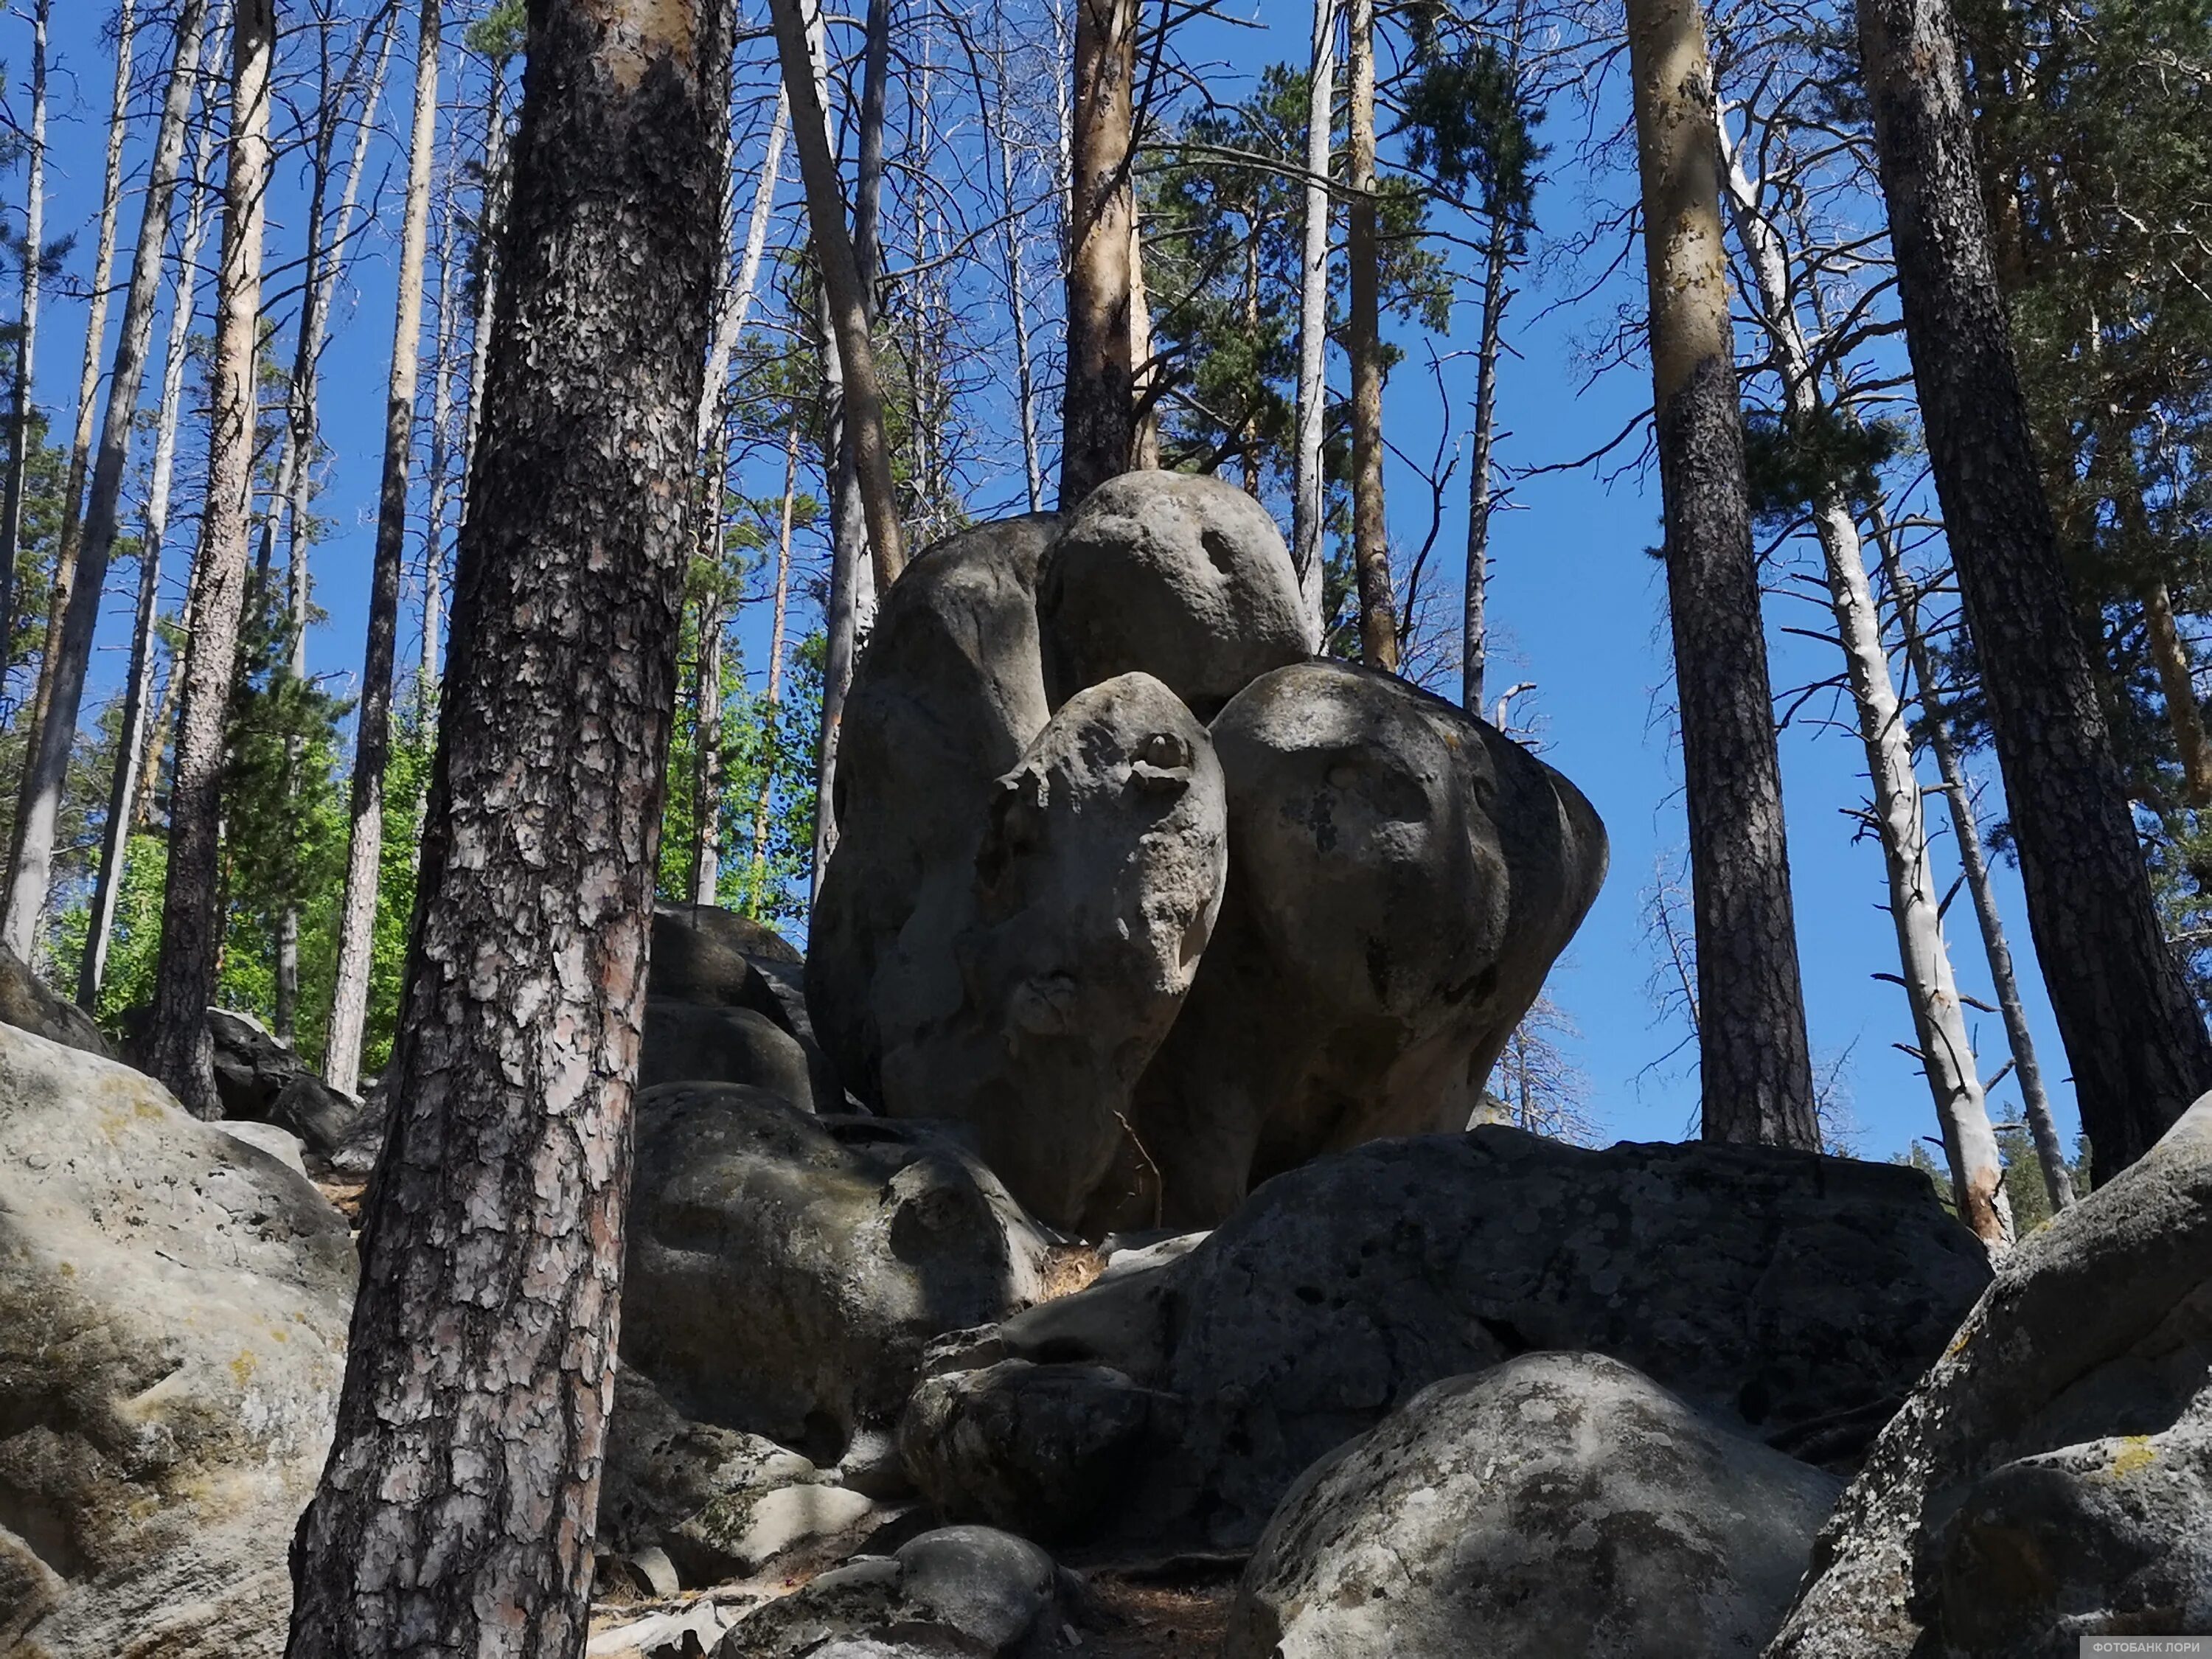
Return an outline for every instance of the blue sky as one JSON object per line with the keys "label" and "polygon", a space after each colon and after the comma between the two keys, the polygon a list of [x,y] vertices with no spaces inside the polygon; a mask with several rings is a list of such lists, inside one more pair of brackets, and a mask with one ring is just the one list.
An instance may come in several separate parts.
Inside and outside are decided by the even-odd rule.
{"label": "blue sky", "polygon": [[[1608,482],[1586,471],[1522,477],[1492,531],[1492,688],[1533,681],[1514,717],[1535,719],[1545,755],[1595,802],[1612,835],[1612,877],[1551,987],[1580,1030],[1571,1054],[1589,1077],[1591,1111],[1608,1137],[1668,1140],[1692,1130],[1697,1105],[1692,1051],[1662,1059],[1685,1035],[1654,1007],[1643,901],[1657,865],[1679,852],[1685,833],[1668,726],[1663,580],[1648,550],[1660,539],[1656,473],[1633,471]],[[1936,1128],[1925,1083],[1895,1044],[1911,1040],[1903,993],[1873,975],[1897,969],[1878,848],[1848,814],[1864,795],[1863,752],[1851,732],[1815,720],[1821,699],[1782,737],[1785,799],[1808,1013],[1817,1066],[1838,1063],[1865,1156],[1887,1156]],[[385,168],[387,208],[340,304],[325,367],[324,436],[335,453],[319,513],[337,528],[316,555],[316,600],[328,614],[307,647],[315,672],[350,674],[360,660],[389,339],[390,243],[397,239],[397,149]],[[1613,371],[1586,388],[1580,345],[1641,289],[1640,258],[1583,301],[1567,299],[1589,276],[1569,270],[1531,274],[1516,309],[1500,389],[1501,459],[1521,469],[1584,454],[1627,424],[1650,398],[1641,363]],[[95,0],[64,0],[56,8],[48,236],[82,231],[70,270],[80,289],[88,268],[112,62],[97,33],[113,9]],[[1242,0],[1256,30],[1203,23],[1182,42],[1217,97],[1233,99],[1260,64],[1305,55],[1305,7]],[[1559,145],[1537,209],[1541,245],[1555,246],[1626,182],[1569,155],[1580,118],[1563,108],[1548,135]],[[2040,1050],[2068,1137],[2074,1128],[2072,1091],[2031,951],[2016,877],[2001,867],[1999,882]],[[85,324],[81,300],[48,301],[36,396],[62,429],[71,414]],[[1768,610],[1777,692],[1834,675],[1840,665],[1834,647],[1781,631],[1822,621],[1797,601],[1778,597]],[[1439,419],[1420,342],[1407,338],[1408,362],[1390,389],[1386,419],[1399,447],[1425,456],[1437,443]],[[93,696],[112,690],[128,637],[128,567],[112,574]],[[1993,1001],[1967,905],[1952,912],[1954,959],[1964,989]],[[25,115],[29,27],[13,11],[0,24],[12,112]],[[292,258],[299,240],[297,192],[281,186],[273,203],[272,250]],[[1392,477],[1401,536],[1425,526],[1426,495],[1401,469]],[[389,129],[403,122],[412,23],[404,32],[383,112]],[[1996,1016],[1969,1012],[1987,1074],[2004,1059],[2003,1031]],[[769,619],[758,605],[738,624],[750,663],[763,663]],[[1438,547],[1463,545],[1463,485],[1455,480]],[[1460,421],[1472,398],[1472,362],[1447,366]],[[20,226],[21,168],[0,181],[10,219]],[[1439,354],[1471,346],[1474,317],[1465,310]],[[2017,1118],[2017,1090],[2008,1079],[1994,1096],[1993,1115]],[[780,484],[780,462],[764,455],[755,489],[768,495]],[[151,119],[134,131],[130,165],[143,171]],[[125,207],[119,281],[137,217],[135,196]],[[196,477],[180,482],[179,518],[196,513]],[[1941,880],[1956,872],[1947,834],[1936,850]],[[766,70],[765,41],[744,46],[751,70]],[[1019,494],[1017,453],[996,498]],[[171,558],[169,604],[179,598],[182,556]],[[166,34],[157,30],[142,52],[166,52]],[[12,280],[0,304],[14,314]]]}

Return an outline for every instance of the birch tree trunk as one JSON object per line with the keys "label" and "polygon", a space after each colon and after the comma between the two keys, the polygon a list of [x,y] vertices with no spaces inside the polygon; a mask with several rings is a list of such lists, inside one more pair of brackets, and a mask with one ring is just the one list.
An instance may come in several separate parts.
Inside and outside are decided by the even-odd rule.
{"label": "birch tree trunk", "polygon": [[383,838],[384,775],[388,763],[402,568],[405,549],[408,495],[427,254],[432,161],[434,154],[441,20],[441,0],[421,0],[406,195],[403,211],[392,349],[388,378],[385,442],[355,754],[349,790],[349,840],[342,902],[336,977],[325,1059],[325,1074],[333,1087],[350,1093],[357,1088],[368,997]]}
{"label": "birch tree trunk", "polygon": [[170,797],[169,849],[156,987],[147,1039],[148,1070],[198,1117],[220,1117],[205,1016],[216,979],[220,933],[217,901],[224,722],[233,683],[246,574],[250,483],[257,407],[255,371],[269,172],[270,83],[275,43],[274,0],[238,0],[234,24],[231,131],[217,290],[217,325],[212,355],[206,506],[194,576],[190,635],[184,662],[173,674],[182,682]]}
{"label": "birch tree trunk", "polygon": [[176,55],[168,76],[104,416],[88,506],[80,534],[75,581],[40,676],[50,690],[26,770],[0,941],[28,961],[49,896],[58,826],[106,576],[117,532],[123,482],[154,325],[168,227],[196,81],[204,0],[186,0],[179,15]]}
{"label": "birch tree trunk", "polygon": [[[80,969],[78,1000],[88,1012],[97,1010],[131,836],[143,817],[152,786],[150,762],[159,762],[162,715],[152,710],[158,601],[191,327],[197,315],[198,260],[209,218],[205,180],[212,158],[215,126],[211,117],[203,120],[196,150],[166,341],[159,413],[141,537],[140,576],[124,705],[98,872]],[[204,102],[210,104],[218,70],[215,52],[219,28],[210,30],[204,12],[192,31],[200,37],[191,49]]]}
{"label": "birch tree trunk", "polygon": [[1712,76],[1702,18],[1693,0],[1630,0],[1627,19],[1645,233],[1656,430],[1665,509],[1667,570],[1696,921],[1704,1138],[1817,1150],[1820,1139],[1812,1088],[1760,599],[1752,544],[1720,218]]}
{"label": "birch tree trunk", "polygon": [[1071,215],[1066,288],[1066,335],[1060,508],[1070,511],[1099,485],[1130,468],[1133,443],[1132,272],[1133,88],[1138,18],[1136,0],[1073,0]]}
{"label": "birch tree trunk", "polygon": [[[1941,900],[1929,858],[1923,797],[1869,579],[1857,523],[1838,483],[1825,477],[1813,502],[1814,528],[1823,553],[1831,600],[1866,757],[1903,982],[1911,1012],[1918,1054],[1941,1127],[1958,1215],[1993,1256],[2001,1255],[2014,1242],[2014,1228],[1999,1155],[1942,929]],[[1724,124],[1718,129],[1725,183],[1739,242],[1755,280],[1757,307],[1783,382],[1788,418],[1802,429],[1820,416],[1814,368],[1790,290],[1789,250],[1778,228],[1765,216]]]}
{"label": "birch tree trunk", "polygon": [[15,358],[8,470],[0,502],[0,684],[11,666],[16,617],[17,573],[31,439],[32,397],[42,280],[48,71],[47,41],[52,0],[39,0],[33,15],[32,110],[27,154],[27,179],[23,252],[21,264],[21,304]]}
{"label": "birch tree trunk", "polygon": [[720,0],[538,0],[532,5],[504,292],[497,313],[474,501],[463,529],[452,656],[422,862],[421,901],[393,1073],[390,1133],[364,1221],[361,1285],[331,1458],[294,1546],[293,1659],[580,1655],[587,1635],[595,1511],[616,1367],[630,1139],[684,574],[693,550],[693,422],[709,338],[731,12]]}
{"label": "birch tree trunk", "polygon": [[1310,647],[1318,652],[1322,641],[1325,501],[1324,452],[1327,394],[1328,295],[1332,202],[1328,186],[1333,133],[1337,0],[1315,0],[1307,116],[1301,272],[1291,548],[1307,619]]}
{"label": "birch tree trunk", "polygon": [[1348,185],[1351,194],[1346,258],[1349,282],[1348,339],[1352,368],[1352,505],[1355,568],[1363,661],[1370,667],[1395,672],[1400,661],[1391,580],[1383,489],[1382,349],[1380,335],[1380,257],[1376,170],[1374,0],[1349,0],[1346,58],[1349,81]]}
{"label": "birch tree trunk", "polygon": [[2032,931],[2069,1058],[2100,1184],[2139,1158],[2212,1080],[2212,1038],[2161,931],[2036,460],[2004,310],[1996,285],[1954,30],[1944,0],[1859,0],[1859,34],[1911,358],[1945,526],[1977,651],[2017,844]]}

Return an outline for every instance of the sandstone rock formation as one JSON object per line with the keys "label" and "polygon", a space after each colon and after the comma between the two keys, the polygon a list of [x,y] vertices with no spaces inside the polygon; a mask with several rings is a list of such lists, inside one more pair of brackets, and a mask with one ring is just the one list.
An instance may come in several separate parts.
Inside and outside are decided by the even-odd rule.
{"label": "sandstone rock formation", "polygon": [[274,1158],[189,1116],[157,1085],[135,1070],[0,1027],[0,1651],[25,1659],[106,1659],[131,1652],[177,1659],[271,1659],[283,1650],[290,1595],[287,1553],[295,1522],[322,1469],[343,1364],[356,1263],[346,1224],[307,1181]]}
{"label": "sandstone rock formation", "polygon": [[1085,688],[1137,671],[1157,678],[1206,720],[1259,676],[1312,654],[1296,572],[1279,530],[1265,507],[1220,477],[1165,471],[1139,471],[1113,479],[1087,496],[1045,554],[1036,588],[1045,686],[1055,709]]}
{"label": "sandstone rock formation", "polygon": [[740,1085],[668,1085],[640,1096],[622,1334],[624,1362],[643,1371],[685,1418],[775,1438],[824,1466],[836,1462],[858,1433],[892,1426],[918,1373],[924,1344],[944,1329],[1002,1317],[1039,1299],[1048,1246],[995,1178],[967,1152],[929,1127],[865,1118],[812,1117],[769,1092]]}
{"label": "sandstone rock formation", "polygon": [[1693,1143],[1584,1151],[1496,1127],[1368,1146],[1278,1177],[1197,1248],[1162,1267],[1117,1275],[943,1347],[901,1431],[916,1480],[951,1515],[1039,1535],[1235,1548],[1249,1545],[1301,1471],[1434,1382],[1536,1350],[1595,1351],[1634,1366],[1714,1419],[1808,1461],[1849,1463],[1937,1354],[1990,1279],[1984,1254],[1913,1170],[1777,1150]]}
{"label": "sandstone rock formation", "polygon": [[2199,1100],[2144,1158],[2021,1243],[1917,1391],[1883,1432],[1818,1538],[1810,1576],[1769,1653],[1775,1659],[1896,1659],[1935,1653],[1965,1659],[2072,1659],[2085,1637],[2170,1634],[2212,1630],[2212,1095]]}
{"label": "sandstone rock formation", "polygon": [[805,1112],[836,1113],[844,1103],[831,1094],[825,1060],[818,1066],[798,1037],[751,1007],[686,1002],[656,995],[648,996],[640,1053],[639,1090],[669,1083],[727,1083],[767,1089]]}
{"label": "sandstone rock formation", "polygon": [[835,1113],[845,1104],[836,1070],[816,1040],[803,995],[804,957],[775,932],[752,919],[712,906],[661,906],[654,915],[646,1028],[641,1045],[639,1088],[678,1081],[740,1083],[770,1089],[805,1109]]}
{"label": "sandstone rock formation", "polygon": [[1226,861],[1222,774],[1204,727],[1159,680],[1132,672],[1086,689],[1066,702],[989,795],[989,816],[968,890],[935,921],[947,931],[951,972],[932,982],[914,975],[878,1003],[886,1042],[882,1064],[883,1106],[892,1116],[951,1117],[974,1127],[984,1160],[1032,1213],[1057,1226],[1078,1227],[1127,1140],[1130,1091],[1178,1012],[1214,922]]}
{"label": "sandstone rock formation", "polygon": [[1395,678],[1342,663],[1315,661],[1275,671],[1246,687],[1212,723],[1212,736],[1228,784],[1231,872],[1222,913],[1179,1020],[1138,1088],[1134,1123],[1157,1185],[1116,1218],[1124,1224],[1208,1227],[1231,1212],[1251,1185],[1316,1155],[1382,1136],[1459,1129],[1469,1118],[1466,1079],[1484,1077],[1595,896],[1607,866],[1606,836],[1594,810],[1569,781],[1493,729]]}
{"label": "sandstone rock formation", "polygon": [[113,1058],[113,1049],[90,1015],[75,1003],[48,988],[24,962],[4,946],[0,946],[0,1023],[104,1058]]}
{"label": "sandstone rock formation", "polygon": [[1385,1422],[1309,1469],[1277,1510],[1243,1576],[1222,1659],[1460,1659],[1480,1653],[1606,1659],[1753,1659],[1774,1626],[1802,1573],[1813,1535],[1839,1489],[1833,1477],[1722,1429],[1628,1366],[1595,1354],[1536,1353],[1425,1389]]}
{"label": "sandstone rock formation", "polygon": [[216,1091],[227,1118],[273,1124],[297,1136],[307,1152],[326,1157],[348,1143],[362,1127],[364,1102],[331,1088],[303,1058],[282,1044],[252,1016],[233,1010],[210,1007],[206,1018],[212,1042]]}

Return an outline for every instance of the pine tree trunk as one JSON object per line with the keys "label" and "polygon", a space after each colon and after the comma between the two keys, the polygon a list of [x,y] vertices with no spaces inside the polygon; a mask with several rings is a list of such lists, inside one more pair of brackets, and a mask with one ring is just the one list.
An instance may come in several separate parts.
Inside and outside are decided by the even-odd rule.
{"label": "pine tree trunk", "polygon": [[270,154],[270,84],[275,41],[274,0],[238,0],[234,24],[231,131],[217,289],[217,326],[212,353],[206,504],[194,576],[190,635],[183,663],[172,674],[182,681],[170,796],[168,859],[155,995],[147,1037],[148,1070],[192,1113],[205,1119],[220,1117],[205,1014],[216,985],[221,932],[218,903],[224,725],[234,679],[246,574],[249,500],[257,404],[255,375]]}
{"label": "pine tree trunk", "polygon": [[438,300],[432,357],[433,371],[429,441],[426,459],[429,491],[424,551],[423,586],[416,690],[416,719],[419,729],[427,731],[435,706],[441,640],[445,537],[451,485],[453,397],[453,354],[458,316],[454,241],[457,211],[450,171],[441,194]]}
{"label": "pine tree trunk", "polygon": [[878,588],[886,589],[902,567],[904,557],[881,396],[870,337],[871,306],[846,221],[836,164],[830,143],[826,103],[820,89],[801,6],[817,9],[820,0],[772,0],[784,88],[790,101],[813,243],[821,275],[824,305],[841,363],[846,431],[866,521],[867,540]]}
{"label": "pine tree trunk", "polygon": [[600,1469],[615,1376],[630,1139],[684,574],[693,552],[693,421],[709,337],[731,41],[728,7],[647,0],[538,0],[532,7],[505,281],[496,320],[472,506],[463,530],[452,652],[422,865],[422,894],[391,1091],[391,1127],[362,1231],[362,1276],[332,1451],[294,1547],[293,1659],[580,1655],[586,1635]]}
{"label": "pine tree trunk", "polygon": [[1130,468],[1133,437],[1130,257],[1134,203],[1132,174],[1137,4],[1134,0],[1074,0],[1071,176],[1072,198],[1066,293],[1066,337],[1060,507],[1070,511],[1099,485]]}
{"label": "pine tree trunk", "polygon": [[1382,422],[1383,367],[1380,325],[1380,256],[1376,170],[1374,0],[1350,0],[1346,54],[1349,86],[1348,185],[1351,194],[1346,256],[1349,283],[1348,343],[1352,366],[1352,501],[1354,556],[1363,660],[1368,666],[1395,672],[1400,662],[1391,579],[1383,488],[1384,451]]}
{"label": "pine tree trunk", "polygon": [[1133,205],[1130,215],[1129,289],[1130,359],[1132,367],[1132,430],[1129,462],[1130,470],[1158,470],[1160,465],[1160,428],[1154,389],[1153,337],[1149,297],[1144,275],[1140,211]]}
{"label": "pine tree trunk", "polygon": [[1512,233],[1506,217],[1493,206],[1492,228],[1486,248],[1481,323],[1478,344],[1475,418],[1471,447],[1468,537],[1462,625],[1462,707],[1479,717],[1483,707],[1487,649],[1486,592],[1489,532],[1492,503],[1492,455],[1494,441],[1497,371],[1501,348],[1503,313],[1508,298],[1504,284],[1511,252]]}
{"label": "pine tree trunk", "polygon": [[756,297],[789,126],[788,95],[779,87],[761,173],[757,184],[736,280],[727,291],[727,301],[720,310],[698,413],[696,440],[700,453],[705,453],[728,406],[727,374]]}
{"label": "pine tree trunk", "polygon": [[1707,1139],[1818,1149],[1820,1137],[1813,1097],[1765,647],[1744,477],[1741,430],[1721,229],[1711,69],[1695,0],[1632,0],[1627,23],[1645,228],[1656,438],[1665,507],[1666,559],[1695,907],[1703,1133]]}
{"label": "pine tree trunk", "polygon": [[[160,579],[168,520],[191,327],[197,314],[198,260],[208,220],[206,191],[199,186],[212,160],[213,121],[202,125],[182,237],[165,350],[159,416],[143,522],[140,577],[125,699],[99,869],[80,968],[78,1001],[96,1012],[131,837],[143,816],[161,745],[161,715],[152,713]],[[211,89],[218,72],[214,39],[203,15],[195,27],[201,38],[192,50],[199,86]]]}
{"label": "pine tree trunk", "polygon": [[1318,651],[1322,637],[1325,504],[1324,447],[1326,426],[1328,272],[1332,199],[1328,183],[1331,165],[1337,0],[1315,0],[1308,106],[1300,285],[1299,358],[1297,397],[1291,549],[1308,620],[1309,644]]}
{"label": "pine tree trunk", "polygon": [[0,685],[12,665],[18,594],[17,571],[32,434],[32,398],[41,290],[48,71],[47,39],[52,0],[39,0],[33,15],[32,110],[27,153],[27,184],[21,276],[21,305],[15,356],[8,470],[0,503]]}
{"label": "pine tree trunk", "polygon": [[431,168],[434,153],[441,18],[440,0],[421,0],[406,194],[403,213],[392,350],[387,385],[386,423],[360,703],[349,794],[349,836],[333,998],[324,1071],[332,1086],[349,1093],[357,1087],[368,1006],[382,848],[385,769],[388,763],[402,568],[406,544],[407,510],[428,241]]}
{"label": "pine tree trunk", "polygon": [[28,961],[48,899],[60,812],[108,563],[117,533],[124,477],[153,330],[171,212],[196,81],[204,0],[187,0],[179,19],[176,55],[167,80],[92,481],[91,497],[79,537],[76,580],[40,675],[48,692],[46,716],[39,721],[26,774],[0,940]]}
{"label": "pine tree trunk", "polygon": [[747,890],[749,908],[757,913],[762,905],[773,793],[775,781],[776,726],[780,702],[799,461],[799,427],[794,419],[787,433],[786,465],[773,591],[771,637],[763,702],[769,749],[754,811]]}
{"label": "pine tree trunk", "polygon": [[[695,838],[692,863],[691,900],[696,907],[717,904],[720,870],[720,804],[723,785],[722,683],[726,620],[719,580],[700,599],[694,696],[695,731]],[[719,540],[719,513],[713,524]]]}
{"label": "pine tree trunk", "polygon": [[2138,1159],[2212,1079],[2212,1037],[2160,930],[2117,761],[2039,477],[2004,311],[1996,288],[1954,27],[1943,0],[1860,0],[1858,30],[1895,252],[1906,337],[1934,473],[2002,766],[2038,956],[2069,1060],[2100,1184]]}
{"label": "pine tree trunk", "polygon": [[994,43],[998,100],[994,101],[986,88],[980,64],[975,64],[975,91],[988,144],[994,150],[1000,193],[998,206],[1001,226],[1004,279],[1016,356],[1018,410],[1023,447],[1028,510],[1033,514],[1042,510],[1044,483],[1039,437],[1034,368],[1022,271],[1020,206],[1017,193],[1014,147],[1006,129],[1004,103],[1011,90],[1007,83],[1008,58],[1002,15]]}
{"label": "pine tree trunk", "polygon": [[463,440],[461,516],[465,523],[473,498],[473,472],[489,371],[494,316],[498,299],[508,208],[509,185],[504,89],[505,61],[495,62],[487,97],[485,137],[476,252],[477,266],[477,304],[472,326],[470,386]]}
{"label": "pine tree trunk", "polygon": [[[2167,583],[2161,580],[2145,580],[2137,590],[2144,609],[2149,653],[2159,674],[2168,721],[2183,769],[2185,804],[2199,810],[2212,804],[2212,740],[2209,738],[2195,688],[2190,656],[2180,635]],[[2132,497],[2134,512],[2141,514],[2141,496]]]}

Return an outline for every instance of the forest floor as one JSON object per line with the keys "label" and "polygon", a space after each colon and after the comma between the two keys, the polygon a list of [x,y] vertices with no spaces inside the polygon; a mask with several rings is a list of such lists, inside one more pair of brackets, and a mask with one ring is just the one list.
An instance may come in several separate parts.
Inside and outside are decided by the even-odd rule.
{"label": "forest floor", "polygon": [[1088,1589],[1097,1617],[1085,1633],[1084,1654],[1101,1659],[1211,1659],[1221,1650],[1239,1572],[1236,1565],[1209,1563],[1176,1572],[1097,1571],[1089,1576]]}

